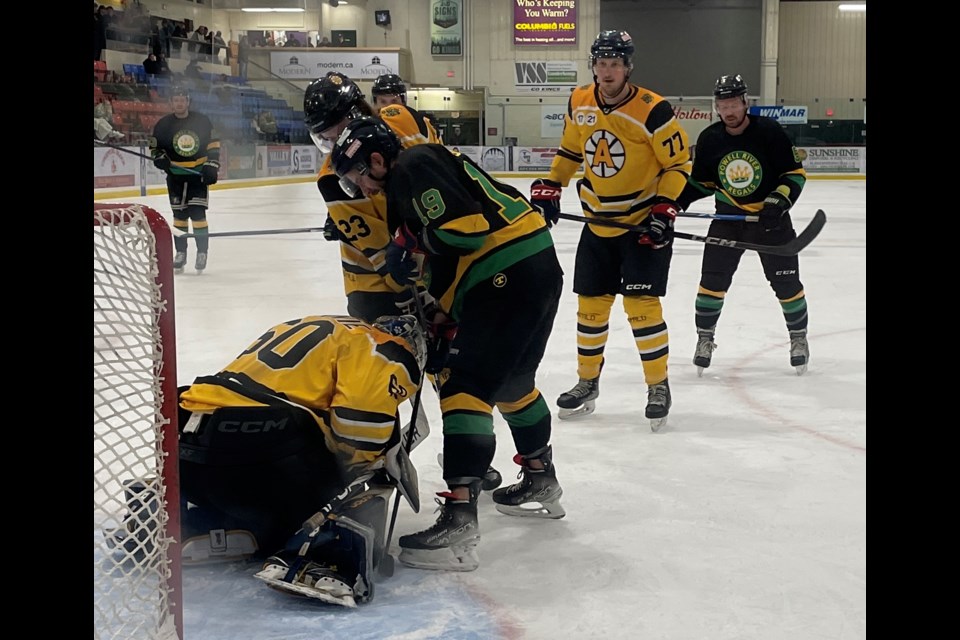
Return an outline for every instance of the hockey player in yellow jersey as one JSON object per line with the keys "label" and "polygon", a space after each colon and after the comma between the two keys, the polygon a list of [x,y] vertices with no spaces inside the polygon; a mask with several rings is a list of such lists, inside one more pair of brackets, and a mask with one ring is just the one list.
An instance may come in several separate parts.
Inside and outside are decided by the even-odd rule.
{"label": "hockey player in yellow jersey", "polygon": [[330,167],[329,152],[348,122],[360,116],[379,115],[397,135],[405,147],[417,144],[439,142],[439,137],[432,125],[415,110],[402,104],[385,105],[376,115],[365,99],[359,87],[344,75],[333,72],[310,83],[304,97],[305,122],[315,143],[326,156],[319,171],[317,185],[329,209],[323,237],[331,241],[339,241],[348,314],[370,321],[380,316],[397,313],[397,304],[412,302],[409,290],[392,280],[385,271],[384,252],[391,239],[386,226],[386,206],[383,196],[348,196],[339,185],[339,179]]}
{"label": "hockey player in yellow jersey", "polygon": [[584,225],[577,249],[573,291],[578,294],[577,346],[579,383],[558,398],[560,419],[593,413],[597,397],[611,310],[617,294],[621,296],[640,356],[648,390],[645,414],[655,431],[665,424],[672,402],[668,379],[668,334],[660,298],[665,295],[672,252],[673,227],[677,211],[676,200],[685,185],[692,165],[687,135],[675,118],[671,104],[658,94],[629,82],[635,45],[627,31],[602,30],[591,47],[591,62],[595,83],[576,88],[570,97],[560,147],[553,161],[548,178],[533,180],[530,197],[551,225],[558,220],[561,191],[583,164],[585,177],[576,183],[584,216],[642,226],[643,232],[590,224]]}
{"label": "hockey player in yellow jersey", "polygon": [[[396,485],[418,510],[416,475],[401,444],[399,405],[417,395],[427,351],[422,327],[412,315],[379,318],[373,325],[348,316],[307,316],[270,327],[217,374],[199,377],[180,392],[180,482],[184,563],[272,554],[257,577],[276,588],[348,606],[371,599],[373,591],[372,570],[385,558],[384,535],[388,501]],[[304,522],[314,520],[317,529],[307,530]],[[415,434],[413,443],[426,434]]]}

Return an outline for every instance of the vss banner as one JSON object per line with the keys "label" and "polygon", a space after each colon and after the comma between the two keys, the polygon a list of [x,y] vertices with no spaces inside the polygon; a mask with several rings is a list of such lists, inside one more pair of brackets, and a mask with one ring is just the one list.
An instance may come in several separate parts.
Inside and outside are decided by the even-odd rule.
{"label": "vss banner", "polygon": [[514,0],[514,45],[562,45],[577,44],[577,15],[576,0]]}
{"label": "vss banner", "polygon": [[556,93],[569,94],[571,90],[577,86],[577,61],[561,61],[521,61],[515,62],[515,88],[519,92]]}
{"label": "vss banner", "polygon": [[347,51],[342,49],[336,52],[320,52],[300,51],[294,52],[270,51],[270,71],[281,78],[288,79],[310,80],[325,76],[327,72],[334,71],[339,72],[354,80],[373,80],[381,74],[399,74],[399,53],[370,51],[365,52]]}
{"label": "vss banner", "polygon": [[438,56],[462,56],[463,25],[462,20],[462,0],[430,0],[430,11],[431,23],[430,27],[431,45],[431,55]]}

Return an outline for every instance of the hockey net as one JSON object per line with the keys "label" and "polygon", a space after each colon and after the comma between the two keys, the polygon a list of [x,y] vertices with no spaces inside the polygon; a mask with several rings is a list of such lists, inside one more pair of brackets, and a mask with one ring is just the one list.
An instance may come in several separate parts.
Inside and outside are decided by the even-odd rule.
{"label": "hockey net", "polygon": [[143,205],[94,204],[94,576],[95,639],[178,639],[183,637],[179,533],[179,501],[177,439],[177,401],[171,231],[160,213]]}

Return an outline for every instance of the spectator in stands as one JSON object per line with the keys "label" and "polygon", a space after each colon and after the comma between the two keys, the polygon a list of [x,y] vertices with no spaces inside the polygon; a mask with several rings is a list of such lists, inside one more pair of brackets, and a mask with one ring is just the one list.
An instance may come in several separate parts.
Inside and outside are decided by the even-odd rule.
{"label": "spectator in stands", "polygon": [[101,141],[110,141],[123,138],[124,134],[113,129],[113,121],[114,117],[112,105],[108,100],[101,98],[100,102],[95,106],[94,113],[94,130],[96,138]]}
{"label": "spectator in stands", "polygon": [[278,124],[272,111],[264,110],[259,113],[254,120],[253,124],[262,141],[269,142],[278,141]]}
{"label": "spectator in stands", "polygon": [[167,58],[169,58],[171,53],[171,38],[174,32],[174,28],[168,19],[163,19],[159,27],[157,35],[160,47],[160,52]]}
{"label": "spectator in stands", "polygon": [[298,39],[297,39],[295,35],[291,35],[283,45],[285,47],[298,47],[302,46]]}
{"label": "spectator in stands", "polygon": [[159,75],[161,72],[161,66],[155,54],[152,52],[148,54],[147,58],[143,60],[142,64],[147,75]]}
{"label": "spectator in stands", "polygon": [[188,78],[193,78],[197,79],[201,78],[200,70],[197,58],[192,58],[189,62],[185,68],[184,67],[183,75]]}
{"label": "spectator in stands", "polygon": [[171,38],[172,41],[171,48],[176,50],[178,53],[178,57],[181,57],[183,43],[188,37],[185,27],[183,23],[174,23]]}
{"label": "spectator in stands", "polygon": [[242,35],[238,45],[238,54],[237,58],[238,64],[238,75],[246,82],[249,56],[250,45],[247,35]]}
{"label": "spectator in stands", "polygon": [[168,63],[167,58],[162,51],[157,57],[157,62],[159,66],[158,75],[171,75],[171,70]]}
{"label": "spectator in stands", "polygon": [[106,21],[103,14],[103,7],[94,2],[94,61],[101,61],[102,52],[106,47]]}
{"label": "spectator in stands", "polygon": [[320,47],[328,47],[332,46],[332,44],[326,36],[323,36],[321,40],[318,42],[317,46]]}
{"label": "spectator in stands", "polygon": [[204,35],[204,42],[201,46],[201,52],[205,57],[200,58],[210,62],[218,62],[215,58],[214,54],[215,50],[214,45],[214,36],[213,32],[207,29]]}
{"label": "spectator in stands", "polygon": [[194,58],[205,53],[204,48],[205,38],[207,31],[207,27],[201,25],[190,35],[188,46],[188,52],[191,53],[193,58]]}

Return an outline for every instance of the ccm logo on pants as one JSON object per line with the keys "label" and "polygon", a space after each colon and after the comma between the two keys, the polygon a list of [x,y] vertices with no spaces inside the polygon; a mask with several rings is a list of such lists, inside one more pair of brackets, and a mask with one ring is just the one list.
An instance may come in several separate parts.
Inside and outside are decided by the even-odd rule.
{"label": "ccm logo on pants", "polygon": [[286,428],[288,418],[277,421],[268,420],[266,421],[222,421],[218,423],[217,430],[225,433],[265,433],[274,430],[282,430]]}

